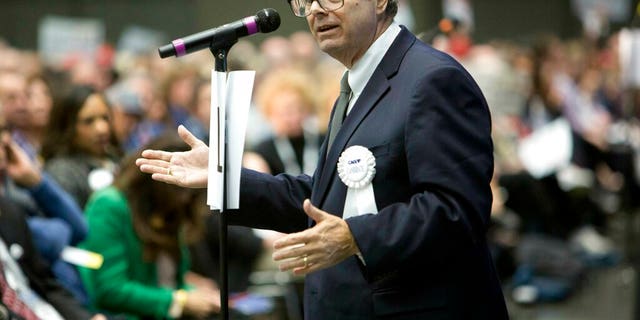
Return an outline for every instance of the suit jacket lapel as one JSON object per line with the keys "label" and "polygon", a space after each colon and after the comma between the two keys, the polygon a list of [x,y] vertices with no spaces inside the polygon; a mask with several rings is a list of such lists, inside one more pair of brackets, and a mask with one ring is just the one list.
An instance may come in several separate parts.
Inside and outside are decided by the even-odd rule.
{"label": "suit jacket lapel", "polygon": [[326,161],[326,152],[328,136],[327,134],[322,144],[319,152],[320,156],[318,160],[318,163],[313,177],[311,199],[310,198],[311,203],[315,205],[319,205],[322,194],[316,191],[318,188],[320,181],[319,177],[323,177],[323,171]]}
{"label": "suit jacket lapel", "polygon": [[322,205],[325,199],[327,188],[336,177],[336,170],[337,162],[348,141],[355,131],[366,117],[377,104],[380,99],[390,89],[389,79],[397,73],[401,60],[416,38],[402,26],[402,30],[372,75],[348,116],[346,117],[342,126],[336,137],[331,149],[320,154],[330,153],[318,163],[322,166],[318,173],[320,178],[312,193],[312,202],[316,205]]}

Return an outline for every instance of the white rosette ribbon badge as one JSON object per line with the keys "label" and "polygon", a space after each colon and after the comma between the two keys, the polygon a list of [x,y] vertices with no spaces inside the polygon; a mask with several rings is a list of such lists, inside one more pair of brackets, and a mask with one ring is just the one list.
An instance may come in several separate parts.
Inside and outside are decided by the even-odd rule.
{"label": "white rosette ribbon badge", "polygon": [[343,213],[343,219],[368,213],[378,213],[372,182],[375,175],[375,167],[376,163],[375,158],[371,152],[366,148],[362,146],[351,146],[342,153],[338,161],[337,168],[338,174],[341,180],[348,188]]}

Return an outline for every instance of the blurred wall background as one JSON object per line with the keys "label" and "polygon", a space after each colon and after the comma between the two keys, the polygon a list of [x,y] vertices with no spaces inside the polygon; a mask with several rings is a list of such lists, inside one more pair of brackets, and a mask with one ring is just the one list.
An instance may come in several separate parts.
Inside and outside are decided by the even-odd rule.
{"label": "blurred wall background", "polygon": [[[26,49],[37,49],[39,27],[44,18],[52,16],[83,18],[95,18],[104,24],[105,39],[110,43],[117,44],[124,31],[134,26],[156,31],[163,36],[165,40],[169,40],[226,23],[254,14],[260,9],[270,7],[279,11],[282,21],[281,27],[274,33],[288,35],[294,31],[306,29],[306,22],[292,15],[285,0],[98,0],[1,0],[0,5],[0,36],[16,47]],[[504,39],[527,42],[540,32],[550,32],[563,37],[571,37],[581,35],[581,22],[572,9],[572,3],[581,0],[469,0],[473,7],[474,25],[473,37],[478,43],[494,39]],[[426,31],[435,27],[442,17],[443,5],[441,0],[409,0],[415,19],[414,32]],[[622,0],[632,13],[638,0]],[[612,23],[612,29],[616,29],[629,23],[625,21]],[[258,42],[265,37],[260,35],[251,37],[251,41]]]}

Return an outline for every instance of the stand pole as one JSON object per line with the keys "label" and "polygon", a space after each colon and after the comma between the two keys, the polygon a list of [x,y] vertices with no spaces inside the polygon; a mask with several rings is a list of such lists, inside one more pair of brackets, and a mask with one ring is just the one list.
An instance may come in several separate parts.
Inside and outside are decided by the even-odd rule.
{"label": "stand pole", "polygon": [[[214,214],[219,214],[220,220],[219,228],[220,272],[220,300],[221,304],[220,315],[222,320],[229,320],[228,297],[228,265],[227,260],[228,256],[227,247],[227,198],[227,181],[226,166],[228,165],[227,146],[227,135],[225,135],[225,140],[223,145],[218,147],[225,150],[224,154],[225,156],[224,167],[218,167],[217,169],[222,171],[223,177],[223,189],[222,206],[223,210],[219,211],[215,210]],[[215,58],[215,70],[219,72],[227,72],[227,57],[228,49],[220,49],[216,50],[211,50]]]}

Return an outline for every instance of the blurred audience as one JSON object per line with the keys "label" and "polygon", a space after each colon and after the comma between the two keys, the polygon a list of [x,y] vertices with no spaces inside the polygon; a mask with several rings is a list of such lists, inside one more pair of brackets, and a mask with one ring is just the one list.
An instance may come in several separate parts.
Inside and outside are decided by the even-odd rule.
{"label": "blurred audience", "polygon": [[134,132],[138,127],[140,123],[144,118],[144,110],[142,106],[142,99],[137,93],[127,87],[123,81],[112,86],[105,91],[105,96],[111,108],[112,114],[113,129],[118,142],[125,153],[133,151],[139,147],[134,140]]}
{"label": "blurred audience", "polygon": [[[93,307],[108,314],[125,316],[129,319],[156,319],[190,317],[202,319],[218,311],[220,307],[219,292],[215,283],[199,278],[191,284],[186,282],[185,277],[189,269],[189,256],[187,245],[198,239],[202,234],[203,222],[199,211],[190,209],[195,195],[195,191],[157,182],[139,171],[134,161],[139,155],[139,151],[124,159],[113,185],[94,193],[85,210],[91,232],[82,247],[102,255],[105,261],[100,269],[81,268],[81,272]],[[167,133],[154,139],[146,148],[161,148],[174,151],[187,150],[187,146],[173,133]]]}
{"label": "blurred audience", "polygon": [[265,65],[263,70],[273,69],[289,65],[293,62],[293,56],[292,45],[288,38],[276,35],[266,38],[260,45],[259,49]]}
{"label": "blurred audience", "polygon": [[121,81],[123,86],[133,91],[140,99],[141,105],[144,112],[143,118],[134,130],[130,137],[130,143],[126,146],[128,150],[134,150],[148,143],[155,137],[161,134],[166,130],[173,128],[167,105],[161,97],[157,78],[152,77],[150,71],[138,70],[125,75]]}
{"label": "blurred audience", "polygon": [[[0,314],[3,319],[43,319],[52,320],[75,319],[81,320],[85,319],[100,320],[107,319],[101,314],[92,315],[88,309],[60,284],[53,274],[50,266],[34,246],[29,228],[26,221],[26,215],[7,197],[0,195],[0,249]],[[0,162],[6,161],[6,156],[0,148]]]}
{"label": "blurred audience", "polygon": [[[487,97],[492,112],[495,159],[493,227],[489,234],[493,241],[496,263],[505,282],[513,286],[514,301],[525,303],[562,300],[579,287],[585,268],[613,266],[620,261],[621,252],[612,239],[610,221],[622,214],[638,213],[640,134],[637,115],[638,104],[623,87],[621,71],[630,67],[622,64],[617,32],[598,39],[562,39],[553,35],[543,35],[527,44],[495,40],[485,44],[473,44],[470,33],[453,20],[444,18],[438,27],[422,34],[422,40],[450,53],[467,66]],[[523,156],[532,146],[538,151],[536,155]],[[553,257],[554,263],[543,257]],[[561,158],[553,156],[567,153]]]}
{"label": "blurred audience", "polygon": [[[86,300],[84,291],[77,275],[72,266],[61,260],[61,253],[64,248],[70,245],[75,245],[87,236],[88,229],[80,207],[70,195],[47,174],[42,172],[40,161],[34,158],[37,156],[33,148],[27,149],[34,152],[30,156],[11,136],[22,137],[21,132],[18,128],[11,134],[11,127],[26,128],[29,121],[38,122],[29,116],[26,94],[25,79],[19,73],[5,72],[0,72],[0,104],[2,108],[0,119],[2,150],[5,154],[5,161],[2,165],[2,183],[0,187],[5,195],[17,204],[24,211],[28,214],[28,221],[36,247],[41,255],[46,258],[51,265],[55,274],[67,288],[71,290],[82,303]],[[25,138],[23,142],[27,147],[32,146]],[[13,122],[5,121],[5,113],[8,120],[12,118]]]}
{"label": "blurred audience", "polygon": [[[250,276],[255,269],[257,260],[266,250],[263,240],[253,233],[250,228],[238,226],[227,226],[228,260],[227,259],[229,291],[231,295],[238,294],[246,294],[250,285]],[[193,206],[199,216],[203,216],[204,230],[204,237],[190,246],[191,259],[192,263],[191,271],[220,283],[220,228],[220,219],[218,214],[212,213],[206,203],[206,192],[199,192],[198,198],[194,202]]]}
{"label": "blurred audience", "polygon": [[208,141],[209,137],[210,122],[211,110],[211,83],[209,79],[201,79],[194,87],[194,95],[192,103],[192,107],[194,111],[195,117],[204,130],[204,137],[203,141]]}
{"label": "blurred audience", "polygon": [[163,94],[163,99],[168,108],[169,114],[172,121],[173,129],[177,129],[178,125],[183,125],[193,133],[197,138],[202,139],[208,136],[207,128],[197,119],[197,111],[193,107],[193,103],[195,95],[194,88],[200,79],[196,68],[188,65],[177,64],[165,77],[160,90]]}
{"label": "blurred audience", "polygon": [[14,140],[26,151],[32,161],[42,165],[39,153],[53,100],[52,92],[45,78],[39,74],[35,74],[28,77],[21,73],[15,72],[5,72],[0,74],[0,90],[3,102],[3,112]]}
{"label": "blurred audience", "polygon": [[317,45],[315,40],[310,32],[306,31],[298,31],[291,34],[289,38],[291,53],[291,64],[300,68],[306,68],[311,71],[315,69],[322,59],[328,55],[321,51]]}
{"label": "blurred audience", "polygon": [[315,169],[320,146],[322,142],[314,114],[318,108],[317,98],[313,91],[312,84],[312,78],[306,70],[297,68],[283,68],[279,69],[272,69],[258,88],[256,94],[256,102],[271,127],[273,135],[259,143],[253,148],[254,152],[263,157],[269,167],[269,173],[276,174],[286,172],[292,174],[312,174]]}
{"label": "blurred audience", "polygon": [[39,74],[34,74],[27,78],[28,112],[28,122],[23,128],[15,128],[13,131],[13,138],[27,153],[31,159],[37,161],[38,164],[42,165],[43,161],[40,155],[41,146],[46,132],[46,128],[48,124],[50,112],[53,106],[54,99],[52,89],[49,84],[49,80],[43,75]]}

